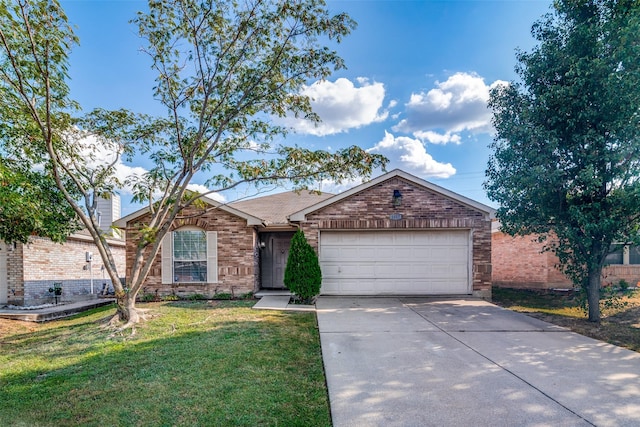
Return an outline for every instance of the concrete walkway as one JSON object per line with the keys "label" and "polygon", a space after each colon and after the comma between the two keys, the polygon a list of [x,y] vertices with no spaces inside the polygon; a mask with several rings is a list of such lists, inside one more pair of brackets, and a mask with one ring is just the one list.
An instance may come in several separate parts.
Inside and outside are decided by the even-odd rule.
{"label": "concrete walkway", "polygon": [[291,295],[264,295],[253,307],[253,309],[272,310],[301,311],[307,312],[310,311],[315,311],[315,306],[311,305],[294,304],[290,304]]}
{"label": "concrete walkway", "polygon": [[343,298],[321,297],[316,305],[333,422],[336,427],[351,426],[640,426],[640,354],[579,335],[553,325],[478,300],[371,298]]}

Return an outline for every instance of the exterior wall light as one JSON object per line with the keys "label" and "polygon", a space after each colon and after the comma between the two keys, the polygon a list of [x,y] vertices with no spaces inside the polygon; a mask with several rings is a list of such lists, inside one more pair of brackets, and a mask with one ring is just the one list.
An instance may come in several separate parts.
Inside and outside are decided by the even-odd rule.
{"label": "exterior wall light", "polygon": [[401,206],[402,200],[402,195],[399,190],[395,189],[393,193],[392,202],[394,207],[398,207]]}

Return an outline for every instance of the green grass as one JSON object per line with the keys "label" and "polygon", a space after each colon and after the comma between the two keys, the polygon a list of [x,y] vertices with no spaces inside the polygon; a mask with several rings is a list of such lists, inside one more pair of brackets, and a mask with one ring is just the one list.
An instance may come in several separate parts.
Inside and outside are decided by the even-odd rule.
{"label": "green grass", "polygon": [[492,291],[492,301],[515,311],[530,312],[538,312],[580,318],[585,317],[586,313],[580,308],[579,303],[571,294],[556,292],[543,292],[539,291],[501,288],[494,287]]}
{"label": "green grass", "polygon": [[220,302],[183,302],[139,304],[151,310],[152,318],[136,328],[136,335],[128,333],[109,338],[111,331],[104,328],[104,323],[114,312],[113,308],[96,310],[74,318],[40,325],[33,331],[6,335],[0,338],[0,426],[103,426],[107,425],[166,426],[202,425],[265,426],[331,426],[317,327],[314,314],[250,310],[251,302],[241,301]]}
{"label": "green grass", "polygon": [[601,303],[602,320],[597,323],[588,321],[586,312],[580,307],[580,303],[575,295],[550,291],[540,291],[505,289],[494,287],[492,297],[493,302],[511,310],[522,312],[545,321],[568,328],[575,332],[635,351],[640,352],[640,290],[630,290],[616,293],[616,299],[607,301],[606,297]]}

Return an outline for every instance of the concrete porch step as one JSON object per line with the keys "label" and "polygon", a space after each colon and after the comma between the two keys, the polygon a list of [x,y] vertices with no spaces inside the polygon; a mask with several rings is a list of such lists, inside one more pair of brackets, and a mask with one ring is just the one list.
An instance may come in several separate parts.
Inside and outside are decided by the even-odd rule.
{"label": "concrete porch step", "polygon": [[289,297],[293,294],[287,289],[281,289],[275,290],[267,289],[263,289],[253,294],[257,298],[261,298],[267,296],[289,296]]}
{"label": "concrete porch step", "polygon": [[311,305],[289,304],[290,295],[265,295],[252,307],[255,309],[271,310],[294,311],[302,311],[306,312],[311,311],[315,311],[315,306]]}

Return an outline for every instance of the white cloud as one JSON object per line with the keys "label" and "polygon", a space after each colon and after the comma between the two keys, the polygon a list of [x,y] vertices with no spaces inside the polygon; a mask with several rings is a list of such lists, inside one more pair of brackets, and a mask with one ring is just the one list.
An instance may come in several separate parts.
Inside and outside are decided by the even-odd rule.
{"label": "white cloud", "polygon": [[[316,125],[312,121],[290,117],[284,118],[284,124],[293,128],[300,133],[322,136],[340,133],[374,123],[384,121],[388,116],[388,110],[382,110],[385,93],[384,84],[375,82],[371,83],[365,78],[356,78],[359,87],[355,86],[353,82],[345,78],[339,78],[335,82],[325,81],[319,81],[303,89],[302,93],[310,98],[313,111],[318,114],[322,121]],[[396,104],[392,101],[390,107]]]}
{"label": "white cloud", "polygon": [[414,139],[409,137],[401,136],[396,137],[389,132],[385,132],[385,137],[372,148],[367,151],[378,152],[389,158],[392,164],[398,164],[401,168],[421,175],[440,178],[448,178],[456,173],[456,169],[449,163],[441,163],[433,159],[431,155],[427,153],[425,146],[419,139]]}
{"label": "white cloud", "polygon": [[[115,167],[115,175],[118,179],[119,182],[124,183],[128,179],[132,177],[141,177],[149,171],[141,167],[136,166],[132,167],[121,162],[120,160]],[[120,189],[124,192],[128,194],[132,194],[132,187],[125,185]]]}
{"label": "white cloud", "polygon": [[421,140],[425,140],[430,143],[435,144],[445,144],[450,143],[459,144],[461,143],[461,139],[460,135],[456,134],[452,134],[451,132],[447,132],[443,134],[432,131],[417,131],[412,134]]}
{"label": "white cloud", "polygon": [[224,196],[219,193],[210,193],[211,190],[204,186],[205,185],[191,183],[186,188],[190,190],[204,195],[209,198],[219,202],[225,202],[226,200]]}
{"label": "white cloud", "polygon": [[333,180],[329,179],[323,179],[319,185],[319,189],[323,192],[337,194],[344,192],[363,183],[362,177],[358,177],[350,180],[343,181],[342,183],[338,183]]}
{"label": "white cloud", "polygon": [[[134,167],[124,164],[121,157],[122,151],[122,146],[118,143],[100,138],[81,130],[74,130],[65,135],[70,143],[74,145],[74,149],[77,153],[77,160],[74,162],[64,156],[61,160],[67,164],[67,167],[80,171],[84,175],[89,175],[97,173],[113,164],[113,168],[110,178],[116,180],[122,184],[127,179],[134,176],[140,177],[148,171],[141,167]],[[131,188],[120,188],[126,193],[131,193]]]}
{"label": "white cloud", "polygon": [[[478,133],[491,133],[491,112],[487,106],[490,89],[495,86],[507,83],[499,80],[490,85],[486,85],[483,78],[474,73],[464,73],[460,72],[450,76],[445,82],[436,82],[436,87],[426,92],[413,93],[406,105],[406,117],[393,127],[393,130],[414,134],[414,136],[430,140],[424,133],[434,129],[444,130],[444,135],[467,131]],[[459,138],[445,138],[433,143],[460,142]]]}
{"label": "white cloud", "polygon": [[[93,135],[84,133],[84,132],[73,136],[79,153],[80,158],[84,159],[84,169],[90,171],[96,171],[109,165],[114,163],[113,177],[121,184],[118,189],[122,193],[132,195],[133,191],[131,186],[124,183],[133,179],[140,179],[148,172],[145,168],[137,166],[131,166],[124,164],[120,156],[121,148],[118,144],[102,139],[97,138]],[[210,193],[211,190],[200,184],[193,183],[188,185],[187,189],[203,194],[210,198],[223,203],[225,200],[224,196],[218,193]]]}

